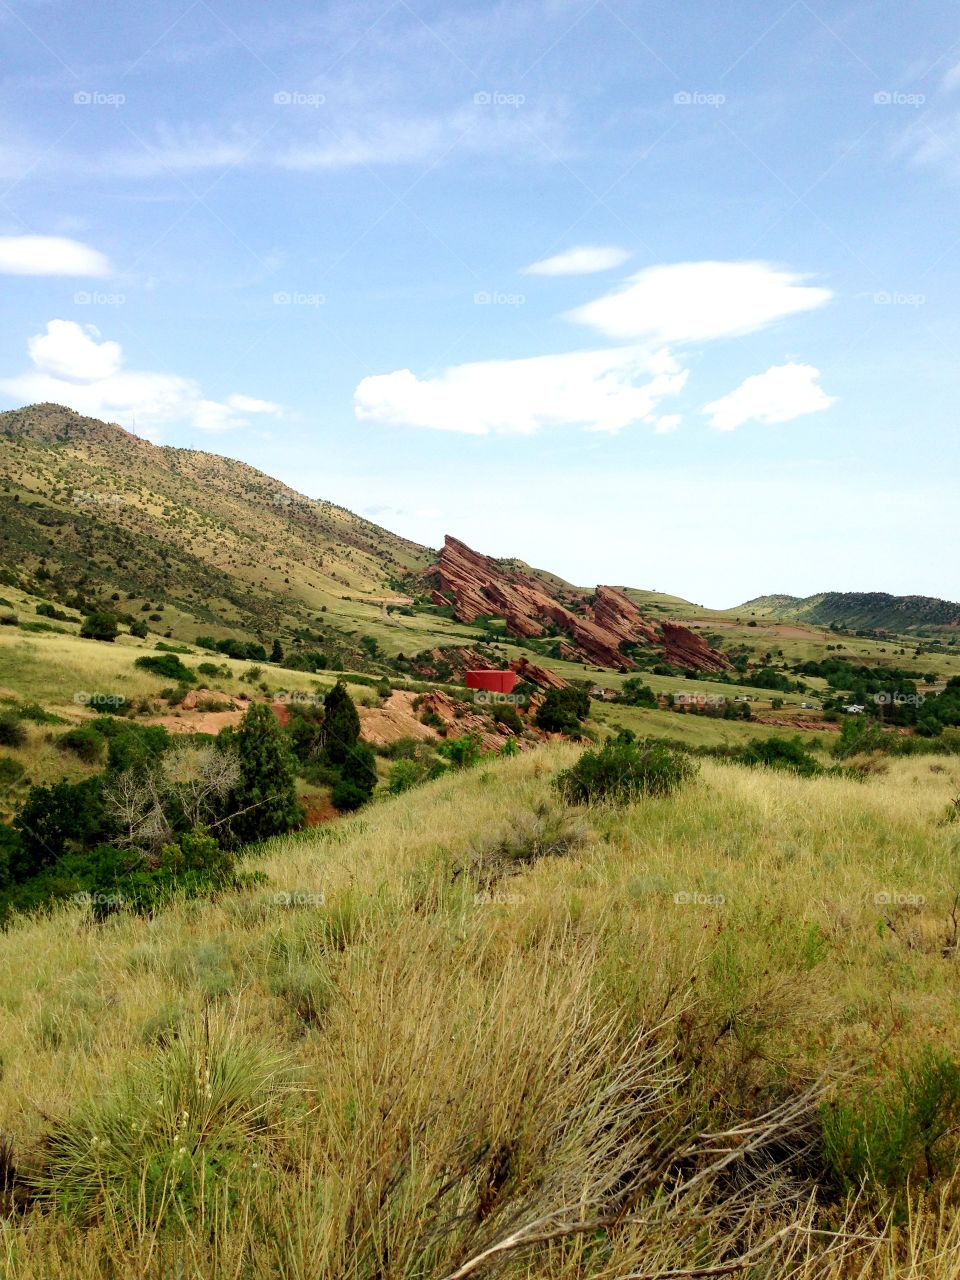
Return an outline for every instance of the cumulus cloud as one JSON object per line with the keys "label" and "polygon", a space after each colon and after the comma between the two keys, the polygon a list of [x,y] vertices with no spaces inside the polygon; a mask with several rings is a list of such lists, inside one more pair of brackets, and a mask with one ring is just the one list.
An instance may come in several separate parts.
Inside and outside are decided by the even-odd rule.
{"label": "cumulus cloud", "polygon": [[652,267],[635,274],[620,289],[567,313],[567,318],[595,329],[617,340],[644,340],[666,343],[687,343],[742,335],[759,330],[782,318],[822,306],[832,298],[830,290],[805,284],[806,277],[764,262],[701,261]]}
{"label": "cumulus cloud", "polygon": [[703,412],[709,417],[711,426],[718,430],[731,431],[750,421],[772,424],[786,422],[801,416],[826,409],[837,399],[826,394],[818,384],[820,373],[814,366],[789,362],[783,365],[770,367],[765,373],[749,377],[731,393],[706,405]]}
{"label": "cumulus cloud", "polygon": [[668,352],[651,353],[634,346],[512,360],[478,362],[451,367],[434,376],[420,378],[408,369],[364,378],[355,391],[355,413],[358,420],[412,426],[477,435],[493,433],[529,435],[544,427],[572,425],[595,431],[615,431],[648,418],[664,398],[680,393],[688,374]]}
{"label": "cumulus cloud", "polygon": [[100,252],[76,240],[63,237],[32,235],[0,237],[0,273],[16,275],[60,276],[106,276],[111,270],[108,259]]}
{"label": "cumulus cloud", "polygon": [[631,256],[628,250],[614,246],[588,246],[576,247],[559,254],[533,263],[522,269],[522,274],[546,276],[572,276],[596,273],[615,268],[623,264]]}
{"label": "cumulus cloud", "polygon": [[65,404],[86,415],[131,423],[135,418],[138,430],[149,432],[170,424],[188,424],[200,430],[220,431],[246,424],[246,414],[280,414],[281,406],[237,393],[220,402],[206,398],[196,381],[174,374],[124,368],[124,355],[119,343],[102,339],[94,325],[83,326],[75,322],[56,319],[48,322],[45,331],[28,339],[28,351],[32,368],[11,378],[0,379],[0,391],[20,403],[51,402]]}

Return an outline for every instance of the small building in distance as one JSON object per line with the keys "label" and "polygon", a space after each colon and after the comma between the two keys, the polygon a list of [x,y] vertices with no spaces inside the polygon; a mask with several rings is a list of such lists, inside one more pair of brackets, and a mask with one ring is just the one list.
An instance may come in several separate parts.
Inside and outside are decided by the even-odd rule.
{"label": "small building in distance", "polygon": [[484,669],[467,671],[465,675],[465,683],[468,688],[491,692],[508,694],[512,692],[518,680],[517,672],[509,670],[490,670]]}

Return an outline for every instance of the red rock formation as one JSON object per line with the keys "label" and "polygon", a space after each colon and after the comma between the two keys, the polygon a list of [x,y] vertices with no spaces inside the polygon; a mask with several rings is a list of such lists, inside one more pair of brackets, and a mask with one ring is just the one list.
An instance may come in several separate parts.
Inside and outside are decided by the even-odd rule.
{"label": "red rock formation", "polygon": [[721,653],[711,648],[702,636],[676,622],[664,622],[662,626],[665,662],[685,669],[709,672],[729,671],[731,664]]}
{"label": "red rock formation", "polygon": [[532,663],[524,657],[510,661],[510,668],[517,673],[520,679],[542,688],[564,688],[568,686],[568,681],[554,672]]}
{"label": "red rock formation", "polygon": [[605,630],[617,636],[622,640],[635,642],[643,640],[656,646],[659,642],[655,628],[645,621],[634,603],[621,591],[613,587],[601,585],[597,587],[593,609],[595,622]]}
{"label": "red rock formation", "polygon": [[677,623],[664,624],[664,639],[620,589],[598,585],[591,607],[585,597],[565,593],[563,597],[553,595],[546,585],[526,572],[477,553],[453,537],[447,536],[436,565],[425,576],[438,581],[431,598],[438,604],[452,605],[457,619],[469,623],[484,615],[504,618],[508,632],[521,637],[542,636],[551,625],[566,635],[560,651],[567,660],[589,662],[599,666],[626,669],[637,665],[619,648],[624,642],[645,644],[664,649],[666,661],[695,670],[716,671],[728,668],[728,662],[700,638]]}

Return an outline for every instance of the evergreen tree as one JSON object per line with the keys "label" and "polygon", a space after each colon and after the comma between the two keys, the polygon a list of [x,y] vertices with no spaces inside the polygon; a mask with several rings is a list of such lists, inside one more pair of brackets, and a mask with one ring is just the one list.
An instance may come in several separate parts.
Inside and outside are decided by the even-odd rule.
{"label": "evergreen tree", "polygon": [[270,662],[279,664],[283,662],[284,652],[280,643],[279,639],[274,639],[269,659]]}
{"label": "evergreen tree", "polygon": [[295,792],[295,762],[283,733],[271,709],[267,705],[255,704],[248,709],[234,738],[241,771],[240,779],[233,793],[230,807],[235,816],[231,822],[233,833],[241,841],[252,842],[287,832],[301,820],[302,814]]}
{"label": "evergreen tree", "polygon": [[358,713],[343,681],[339,679],[324,699],[323,745],[326,758],[332,764],[342,766],[358,743],[360,735],[360,721]]}

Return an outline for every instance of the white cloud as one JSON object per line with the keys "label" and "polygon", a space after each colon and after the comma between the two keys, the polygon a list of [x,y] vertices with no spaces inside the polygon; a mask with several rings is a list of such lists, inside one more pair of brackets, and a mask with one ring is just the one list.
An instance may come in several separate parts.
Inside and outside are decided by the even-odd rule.
{"label": "white cloud", "polygon": [[522,269],[521,274],[548,276],[570,276],[590,274],[605,271],[622,265],[631,256],[630,251],[614,246],[579,246],[559,254],[533,263]]}
{"label": "white cloud", "polygon": [[647,268],[630,278],[621,289],[567,313],[567,318],[592,327],[614,339],[644,339],[668,343],[703,341],[751,333],[787,316],[820,307],[833,297],[829,290],[804,284],[805,277],[763,262],[734,262],[702,261]]}
{"label": "white cloud", "polygon": [[706,405],[703,412],[709,416],[711,426],[721,431],[731,431],[747,422],[754,421],[770,424],[786,422],[801,416],[828,408],[837,399],[826,394],[817,382],[821,373],[813,366],[789,362],[783,365],[770,367],[765,373],[749,377],[731,393]]}
{"label": "white cloud", "polygon": [[44,374],[90,382],[106,379],[117,373],[123,361],[122,350],[118,343],[109,341],[98,342],[99,332],[93,325],[81,326],[73,321],[51,320],[43,334],[35,335],[28,340],[28,353],[35,367]]}
{"label": "white cloud", "polygon": [[246,414],[279,414],[282,408],[274,403],[234,393],[223,402],[206,399],[196,381],[173,374],[125,369],[122,348],[117,342],[102,340],[95,326],[55,319],[47,323],[45,332],[29,338],[28,347],[32,368],[17,376],[0,380],[0,392],[22,404],[45,402],[65,404],[86,415],[124,422],[148,433],[169,424],[189,424],[200,430],[219,431],[244,425]]}
{"label": "white cloud", "polygon": [[678,414],[670,414],[661,416],[655,421],[655,434],[668,434],[678,429],[682,422],[682,415]]}
{"label": "white cloud", "polygon": [[513,360],[488,361],[454,366],[433,377],[419,378],[407,369],[363,379],[355,391],[355,413],[358,420],[413,426],[477,435],[493,433],[531,435],[543,427],[573,425],[596,431],[616,431],[647,418],[663,399],[681,392],[688,374],[668,352],[650,353],[635,346]]}
{"label": "white cloud", "polygon": [[52,236],[26,235],[0,237],[0,274],[52,276],[104,276],[110,273],[110,263],[102,253],[78,241],[69,238]]}

